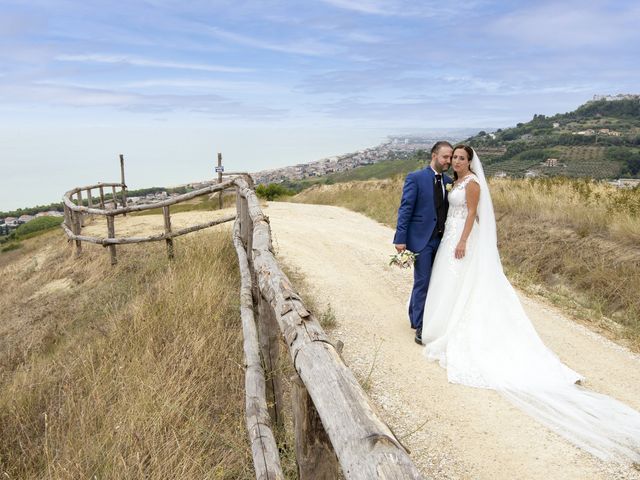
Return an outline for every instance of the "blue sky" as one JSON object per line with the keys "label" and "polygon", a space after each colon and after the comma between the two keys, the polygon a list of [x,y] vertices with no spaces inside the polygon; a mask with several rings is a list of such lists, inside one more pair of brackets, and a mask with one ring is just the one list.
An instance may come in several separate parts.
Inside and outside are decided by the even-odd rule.
{"label": "blue sky", "polygon": [[550,114],[572,110],[596,94],[639,93],[640,5],[636,2],[533,2],[361,0],[255,1],[106,1],[2,0],[0,7],[0,151],[3,185],[0,195],[0,210],[57,200],[63,191],[77,185],[118,179],[117,154],[126,154],[128,183],[133,187],[176,184],[210,177],[216,151],[222,151],[228,169],[255,170],[302,162],[377,144],[388,134],[468,127],[498,128],[529,120],[535,113]]}

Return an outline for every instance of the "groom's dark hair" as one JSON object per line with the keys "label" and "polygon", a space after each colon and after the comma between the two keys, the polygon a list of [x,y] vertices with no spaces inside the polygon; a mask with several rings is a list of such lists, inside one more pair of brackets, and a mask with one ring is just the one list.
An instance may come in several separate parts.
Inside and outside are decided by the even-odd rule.
{"label": "groom's dark hair", "polygon": [[453,148],[453,146],[447,141],[437,141],[433,146],[431,150],[431,154],[437,153],[441,147],[446,146],[450,147],[448,148]]}

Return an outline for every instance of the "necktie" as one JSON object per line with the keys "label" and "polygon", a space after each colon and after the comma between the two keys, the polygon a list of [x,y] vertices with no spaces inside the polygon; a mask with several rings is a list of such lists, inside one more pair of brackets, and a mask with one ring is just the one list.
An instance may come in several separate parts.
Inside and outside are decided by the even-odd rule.
{"label": "necktie", "polygon": [[443,201],[442,190],[442,175],[440,174],[436,174],[435,193],[434,191],[436,202],[436,207],[440,206],[441,205]]}

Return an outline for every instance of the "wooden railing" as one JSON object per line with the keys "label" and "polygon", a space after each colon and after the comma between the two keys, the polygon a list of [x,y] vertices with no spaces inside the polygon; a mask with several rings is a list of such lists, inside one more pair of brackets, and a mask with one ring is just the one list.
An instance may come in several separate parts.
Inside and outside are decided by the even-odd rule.
{"label": "wooden railing", "polygon": [[[151,204],[133,205],[128,207],[126,199],[126,185],[118,183],[101,183],[75,188],[65,193],[63,197],[64,219],[62,227],[69,239],[75,241],[77,254],[82,252],[82,241],[110,247],[111,264],[117,264],[116,245],[140,243],[144,242],[166,240],[168,257],[173,258],[174,252],[173,238],[236,219],[236,215],[228,215],[208,222],[190,226],[176,231],[172,230],[170,206],[202,196],[235,188],[234,179],[230,180]],[[139,237],[124,237],[116,238],[115,231],[115,218],[120,215],[154,209],[162,208],[164,220],[164,233]],[[107,237],[101,237],[81,235],[85,215],[94,215],[105,216],[107,221]],[[105,201],[104,188],[112,188],[112,199],[111,203]],[[94,207],[92,193],[95,189],[99,191],[99,207]],[[88,206],[84,206],[83,198],[88,198]],[[118,205],[119,195],[122,203]]]}
{"label": "wooden railing", "polygon": [[[274,254],[268,217],[263,214],[254,191],[242,177],[235,180],[237,190],[237,218],[234,230],[234,238],[242,279],[242,322],[245,328],[245,354],[247,358],[246,392],[247,396],[247,425],[251,441],[257,479],[283,479],[277,456],[277,448],[269,425],[282,423],[282,384],[276,367],[283,339],[296,372],[292,395],[294,428],[296,435],[296,456],[300,479],[336,479],[340,467],[346,479],[415,479],[422,478],[407,452],[387,425],[379,418],[362,388],[312,313],[308,311],[287,277],[279,266]],[[261,349],[264,372],[257,372],[257,349]],[[266,402],[262,397],[263,391],[266,395]]]}
{"label": "wooden railing", "polygon": [[[91,198],[91,189],[114,187],[113,198],[117,197],[115,188],[125,188],[123,184],[99,184],[71,190],[64,195],[65,219],[63,227],[69,238],[76,241],[77,249],[83,240],[116,249],[114,245],[166,239],[171,254],[173,246],[169,242],[176,236],[234,219],[233,238],[241,273],[240,310],[244,341],[246,409],[246,421],[257,480],[279,480],[284,478],[273,428],[283,426],[284,397],[279,362],[282,346],[286,347],[296,373],[293,379],[291,395],[297,464],[300,480],[336,479],[340,470],[346,479],[366,480],[377,479],[418,479],[422,478],[405,449],[388,426],[379,417],[353,374],[343,361],[337,348],[326,335],[314,315],[307,309],[275,258],[268,216],[262,212],[250,175],[229,173],[236,176],[226,181],[154,205],[105,207],[102,192],[100,209],[82,206],[83,191]],[[237,214],[174,232],[171,229],[168,208],[176,202],[235,188]],[[145,237],[115,238],[113,226],[115,216],[161,206],[165,215],[165,234]],[[108,224],[108,237],[102,238],[81,235],[82,214],[106,215]]]}

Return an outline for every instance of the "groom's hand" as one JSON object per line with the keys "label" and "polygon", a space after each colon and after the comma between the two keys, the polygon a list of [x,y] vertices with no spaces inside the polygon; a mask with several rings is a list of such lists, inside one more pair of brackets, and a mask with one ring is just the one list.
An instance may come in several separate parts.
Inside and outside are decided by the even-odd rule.
{"label": "groom's hand", "polygon": [[404,244],[396,244],[395,247],[398,253],[400,253],[406,250],[406,245]]}

